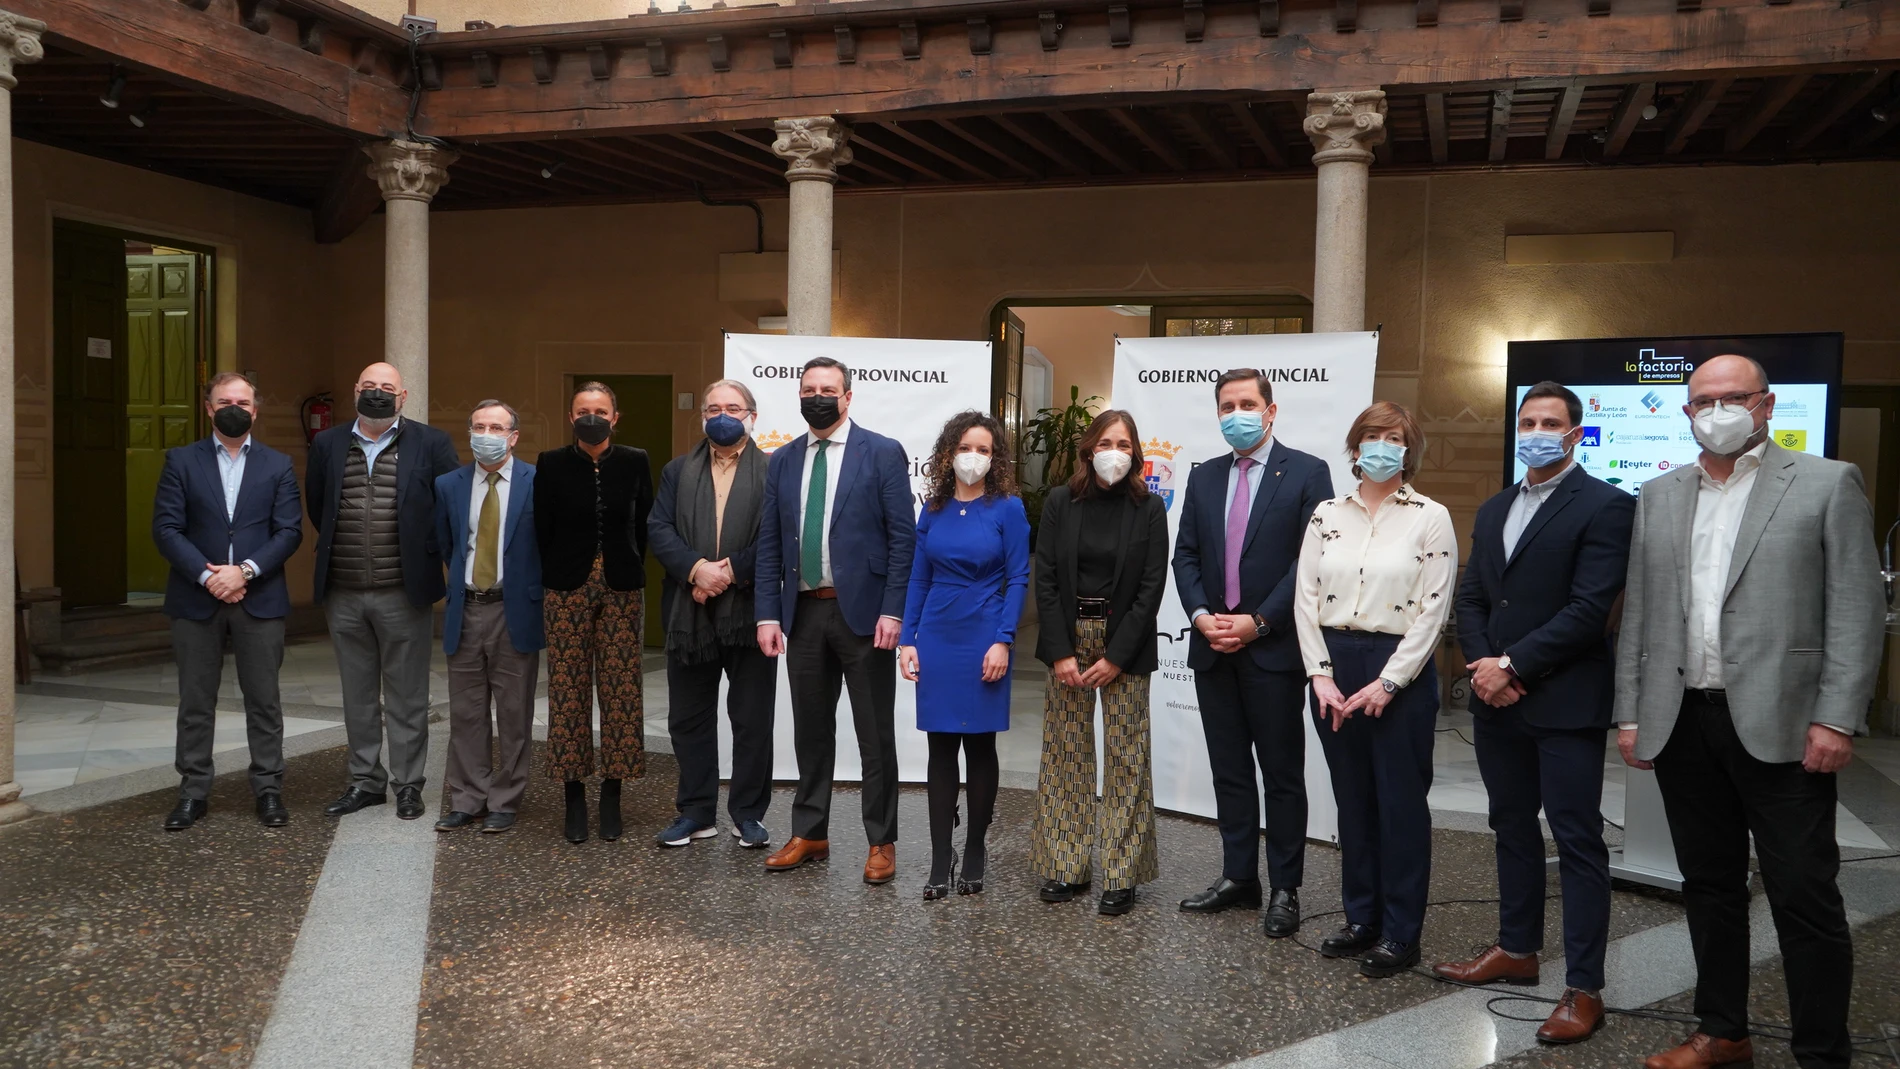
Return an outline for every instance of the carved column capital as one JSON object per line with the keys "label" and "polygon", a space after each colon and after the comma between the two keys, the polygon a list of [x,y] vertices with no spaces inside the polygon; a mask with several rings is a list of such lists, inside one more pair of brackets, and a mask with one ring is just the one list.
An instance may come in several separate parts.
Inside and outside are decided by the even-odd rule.
{"label": "carved column capital", "polygon": [[778,119],[774,124],[777,136],[771,148],[776,155],[788,161],[787,176],[789,181],[812,179],[835,183],[838,168],[853,162],[854,156],[849,144],[850,127],[830,116]]}
{"label": "carved column capital", "polygon": [[35,63],[44,57],[44,49],[39,38],[46,28],[44,22],[0,9],[0,87],[10,91],[18,84],[13,70],[15,63]]}
{"label": "carved column capital", "polygon": [[1317,166],[1340,161],[1370,163],[1373,158],[1372,149],[1385,140],[1386,95],[1381,89],[1332,93],[1313,93],[1308,96],[1308,113],[1302,127],[1316,149],[1312,162]]}
{"label": "carved column capital", "polygon": [[366,172],[378,185],[385,201],[400,200],[430,201],[449,180],[448,167],[460,157],[454,151],[437,145],[401,140],[393,140],[365,146],[364,151],[372,160]]}

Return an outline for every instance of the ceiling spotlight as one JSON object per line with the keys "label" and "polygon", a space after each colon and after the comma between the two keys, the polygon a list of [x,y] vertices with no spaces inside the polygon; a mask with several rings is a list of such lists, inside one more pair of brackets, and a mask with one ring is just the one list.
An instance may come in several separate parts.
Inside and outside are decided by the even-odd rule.
{"label": "ceiling spotlight", "polygon": [[1890,118],[1890,112],[1886,106],[1877,106],[1871,110],[1871,117],[1875,122],[1884,124],[1888,122]]}
{"label": "ceiling spotlight", "polygon": [[115,109],[119,107],[126,82],[125,74],[119,67],[114,66],[111,71],[107,88],[98,100],[104,107]]}
{"label": "ceiling spotlight", "polygon": [[1647,121],[1654,120],[1659,115],[1659,108],[1653,103],[1643,107],[1641,114],[1643,120]]}
{"label": "ceiling spotlight", "polygon": [[540,176],[544,179],[550,179],[563,167],[563,161],[557,161],[544,166],[540,171]]}
{"label": "ceiling spotlight", "polygon": [[149,101],[142,107],[128,116],[129,122],[137,128],[142,129],[146,127],[158,109],[158,103],[155,99]]}

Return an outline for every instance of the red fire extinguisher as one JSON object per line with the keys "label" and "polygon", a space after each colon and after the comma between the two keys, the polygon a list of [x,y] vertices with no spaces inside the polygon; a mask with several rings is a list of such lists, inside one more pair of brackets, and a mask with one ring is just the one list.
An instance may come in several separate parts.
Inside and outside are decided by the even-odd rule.
{"label": "red fire extinguisher", "polygon": [[332,396],[326,392],[303,399],[301,407],[302,422],[307,441],[311,441],[318,433],[331,427],[333,422],[334,405]]}

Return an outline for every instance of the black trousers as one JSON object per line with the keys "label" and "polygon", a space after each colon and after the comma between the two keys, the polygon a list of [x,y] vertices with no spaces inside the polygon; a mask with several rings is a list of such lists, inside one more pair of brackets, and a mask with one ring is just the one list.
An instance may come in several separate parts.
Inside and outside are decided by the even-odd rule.
{"label": "black trousers", "polygon": [[1605,728],[1553,732],[1528,725],[1510,707],[1474,717],[1476,759],[1489,797],[1489,824],[1495,833],[1500,907],[1499,943],[1507,952],[1532,953],[1543,950],[1547,877],[1539,809],[1543,809],[1558,849],[1563,905],[1563,940],[1568,986],[1588,991],[1602,990],[1611,901],[1607,846],[1604,841],[1601,805],[1606,739]]}
{"label": "black trousers", "polygon": [[722,674],[730,683],[726,709],[732,732],[733,762],[727,809],[732,821],[762,820],[770,802],[777,664],[754,646],[722,648],[717,659],[685,666],[669,653],[667,668],[669,692],[668,729],[680,771],[676,802],[680,815],[705,825],[715,824],[719,786],[717,722],[718,693]]}
{"label": "black trousers", "polygon": [[889,844],[897,841],[898,766],[894,727],[896,683],[895,650],[877,650],[871,637],[854,634],[833,599],[801,598],[786,652],[799,780],[793,803],[793,836],[827,841],[836,749],[836,713],[841,690],[848,687],[863,771],[862,814],[869,845]]}
{"label": "black trousers", "polygon": [[282,790],[285,771],[279,677],[284,652],[285,620],[253,618],[241,605],[221,604],[206,621],[173,618],[170,627],[179,680],[175,767],[181,778],[181,796],[201,801],[207,800],[214,776],[213,752],[217,699],[221,684],[224,651],[227,635],[234,654],[239,684],[243,699],[250,756],[249,778],[254,796]]}
{"label": "black trousers", "polygon": [[1809,773],[1798,763],[1767,763],[1748,754],[1738,739],[1725,701],[1688,691],[1672,734],[1654,764],[1684,883],[1682,892],[1698,974],[1694,1008],[1704,1032],[1723,1039],[1741,1039],[1746,1033],[1749,960],[1748,885],[1749,842],[1751,833],[1781,949],[1790,1001],[1793,1055],[1804,1069],[1848,1066],[1852,1051],[1847,1016],[1852,987],[1853,958],[1850,931],[1838,885],[1839,853],[1836,836],[1836,775]]}
{"label": "black trousers", "polygon": [[1255,772],[1256,760],[1264,785],[1268,883],[1275,890],[1301,887],[1308,811],[1304,777],[1303,677],[1296,673],[1268,671],[1257,666],[1246,650],[1232,654],[1217,654],[1215,666],[1195,672],[1195,685],[1209,757],[1223,849],[1223,876],[1234,881],[1258,881],[1262,794]]}

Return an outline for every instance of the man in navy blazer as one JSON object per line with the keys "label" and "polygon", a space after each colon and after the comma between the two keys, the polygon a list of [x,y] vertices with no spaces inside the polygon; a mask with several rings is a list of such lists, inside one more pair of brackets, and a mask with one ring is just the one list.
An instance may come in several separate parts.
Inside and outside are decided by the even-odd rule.
{"label": "man in navy blazer", "polygon": [[233,648],[244,705],[251,760],[250,780],[259,820],[269,828],[289,822],[281,797],[285,769],[279,683],[289,599],[282,566],[302,541],[302,517],[297,483],[290,458],[251,437],[257,410],[255,388],[243,375],[229,372],[217,374],[206,389],[206,408],[215,429],[211,437],[168,451],[155,495],[153,541],[171,566],[164,602],[179,673],[179,704],[175,766],[181,778],[179,802],[163,824],[167,830],[184,830],[204,816],[214,772],[212,747],[226,638]]}
{"label": "man in navy blazer", "polygon": [[[317,533],[314,598],[323,605],[340,672],[347,740],[349,785],[324,811],[338,817],[386,802],[390,781],[397,787],[397,816],[407,820],[422,817],[433,627],[432,605],[444,596],[443,564],[434,528],[434,480],[460,466],[449,436],[423,420],[402,417],[406,395],[400,371],[385,362],[367,366],[354,386],[357,418],[317,434],[309,451],[306,479],[309,515]],[[388,736],[388,769],[382,764],[385,728]]]}
{"label": "man in navy blazer", "polygon": [[1255,774],[1256,760],[1263,780],[1269,889],[1263,932],[1272,938],[1288,937],[1298,930],[1307,815],[1305,785],[1304,672],[1293,622],[1293,600],[1301,541],[1316,505],[1333,496],[1330,472],[1324,461],[1274,440],[1271,427],[1278,412],[1267,375],[1255,369],[1235,369],[1216,380],[1217,410],[1230,453],[1199,465],[1191,472],[1183,500],[1173,564],[1177,588],[1193,627],[1188,653],[1208,749],[1223,849],[1223,874],[1207,889],[1180,902],[1184,912],[1217,912],[1233,907],[1260,908],[1259,851],[1262,800]]}
{"label": "man in navy blazer", "polygon": [[895,876],[898,772],[894,730],[895,652],[908,592],[916,519],[905,448],[898,442],[860,427],[847,418],[851,400],[850,369],[832,358],[819,357],[807,362],[800,379],[801,414],[812,430],[773,453],[768,470],[756,556],[757,643],[766,657],[787,656],[799,784],[793,800],[793,836],[765,862],[768,871],[785,871],[828,856],[828,826],[834,761],[836,705],[841,686],[848,687],[863,767],[863,819],[870,847],[864,877],[867,883],[886,884]]}
{"label": "man in navy blazer", "polygon": [[[540,560],[533,516],[534,466],[512,456],[519,439],[517,410],[497,399],[481,401],[469,416],[470,444],[476,460],[435,480],[435,529],[447,560],[447,597],[443,644],[447,660],[450,707],[449,755],[445,773],[450,795],[450,810],[434,825],[439,832],[479,825],[484,833],[502,833],[512,828],[529,778],[534,704],[541,650],[545,647]],[[490,702],[499,754],[491,765]]]}
{"label": "man in navy blazer", "polygon": [[1600,811],[1606,740],[1614,703],[1614,664],[1607,626],[1625,582],[1635,508],[1632,496],[1589,475],[1573,460],[1582,432],[1582,406],[1575,393],[1555,382],[1542,382],[1528,390],[1517,414],[1518,456],[1528,467],[1526,478],[1485,502],[1475,520],[1470,554],[1455,605],[1460,642],[1473,674],[1474,748],[1488,792],[1501,898],[1498,942],[1471,961],[1439,963],[1438,974],[1467,983],[1535,982],[1544,930],[1545,856],[1538,814],[1543,809],[1557,845],[1562,884],[1567,991],[1537,1036],[1547,1044],[1585,1040],[1601,1025],[1611,881]]}

